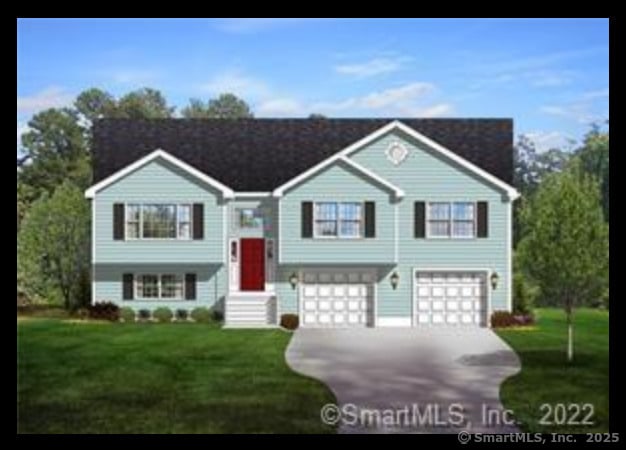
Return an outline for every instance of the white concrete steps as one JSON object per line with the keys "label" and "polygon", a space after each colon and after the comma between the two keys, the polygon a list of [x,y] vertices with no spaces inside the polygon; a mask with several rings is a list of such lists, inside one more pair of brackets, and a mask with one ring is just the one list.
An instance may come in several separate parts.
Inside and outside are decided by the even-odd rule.
{"label": "white concrete steps", "polygon": [[247,293],[243,294],[231,294],[226,297],[225,312],[225,326],[229,328],[244,327],[250,327],[248,328],[275,326],[277,321],[276,314],[276,297],[268,294],[261,294],[251,295]]}

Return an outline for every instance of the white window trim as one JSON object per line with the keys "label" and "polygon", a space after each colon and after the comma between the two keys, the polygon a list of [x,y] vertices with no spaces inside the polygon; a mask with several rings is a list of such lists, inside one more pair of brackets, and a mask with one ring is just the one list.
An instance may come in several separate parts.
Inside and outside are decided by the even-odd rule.
{"label": "white window trim", "polygon": [[[313,239],[352,240],[364,239],[365,217],[365,202],[355,201],[313,201]],[[361,205],[361,214],[359,230],[359,236],[340,235],[340,224],[341,220],[339,216],[339,203],[352,203]],[[316,222],[317,223],[316,205],[322,203],[333,203],[337,205],[337,236],[319,235],[317,232]]]}
{"label": "white window trim", "polygon": [[[168,272],[162,273],[146,273],[134,274],[134,299],[126,301],[131,301],[135,300],[144,301],[166,302],[169,301],[186,301],[185,282],[185,278],[184,274]],[[182,287],[182,297],[162,297],[162,275],[172,275],[181,279]],[[139,295],[139,279],[144,276],[157,276],[158,280],[157,286],[158,292],[158,297],[144,297]]]}
{"label": "white window trim", "polygon": [[[447,240],[473,240],[477,239],[477,202],[468,200],[464,201],[459,200],[453,201],[443,201],[435,200],[426,202],[425,222],[425,234],[427,239],[440,240],[438,239]],[[454,235],[453,232],[454,227],[453,226],[454,219],[453,218],[453,205],[459,203],[469,203],[474,205],[473,232],[473,236]],[[449,226],[450,234],[446,236],[434,235],[430,235],[430,205],[437,203],[445,203],[449,205]],[[462,221],[466,223],[470,221]]]}
{"label": "white window trim", "polygon": [[[178,203],[174,202],[154,203],[156,202],[126,202],[124,205],[124,241],[182,241],[193,241],[193,203],[187,202]],[[175,238],[143,238],[143,207],[147,205],[171,205],[175,206],[176,226]],[[139,220],[139,237],[130,237],[127,232],[128,214],[128,209],[130,205],[137,205],[140,207]],[[180,222],[178,219],[178,208],[181,206],[188,206],[190,211],[189,220],[189,236],[185,238],[179,237]]]}

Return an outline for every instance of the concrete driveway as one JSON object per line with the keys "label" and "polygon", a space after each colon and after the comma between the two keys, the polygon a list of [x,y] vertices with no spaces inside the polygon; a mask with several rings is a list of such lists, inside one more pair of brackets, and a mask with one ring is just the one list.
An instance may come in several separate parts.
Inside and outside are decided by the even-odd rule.
{"label": "concrete driveway", "polygon": [[[484,329],[434,328],[399,328],[335,329],[300,329],[296,331],[286,352],[287,363],[297,372],[319,379],[329,386],[337,398],[341,410],[340,433],[383,433],[398,432],[437,433],[456,433],[462,430],[499,433],[517,431],[515,425],[505,425],[499,395],[499,387],[503,380],[519,371],[520,363],[516,354],[492,330]],[[337,420],[337,411],[331,408],[323,413],[332,421]]]}

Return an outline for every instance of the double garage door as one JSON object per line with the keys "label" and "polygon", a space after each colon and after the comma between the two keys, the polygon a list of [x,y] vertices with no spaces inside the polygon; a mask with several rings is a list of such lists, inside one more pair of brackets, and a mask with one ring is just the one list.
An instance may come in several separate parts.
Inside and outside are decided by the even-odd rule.
{"label": "double garage door", "polygon": [[[376,276],[374,271],[367,270],[325,269],[303,271],[300,289],[300,302],[302,323],[303,327],[365,327],[374,325],[375,291]],[[485,326],[487,313],[487,295],[486,276],[485,272],[463,271],[448,272],[424,271],[414,272],[413,299],[407,298],[407,302],[413,300],[414,326]],[[378,302],[385,302],[384,297]]]}
{"label": "double garage door", "polygon": [[415,275],[414,285],[415,307],[415,326],[426,325],[463,325],[484,326],[486,322],[487,311],[486,284],[486,274],[482,272],[435,272],[417,271]]}
{"label": "double garage door", "polygon": [[300,294],[302,325],[306,327],[364,327],[373,325],[375,276],[373,271],[361,270],[310,270],[303,272]]}

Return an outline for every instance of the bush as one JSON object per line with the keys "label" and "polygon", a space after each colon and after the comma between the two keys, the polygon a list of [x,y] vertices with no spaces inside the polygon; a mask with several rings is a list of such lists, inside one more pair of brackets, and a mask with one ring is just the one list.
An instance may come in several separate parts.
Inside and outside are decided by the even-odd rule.
{"label": "bush", "polygon": [[87,308],[82,307],[77,309],[74,314],[75,316],[76,317],[82,320],[87,320],[85,319],[89,318],[90,312],[89,314],[89,309]]}
{"label": "bush", "polygon": [[281,327],[282,327],[288,330],[294,330],[298,328],[299,324],[299,319],[298,315],[294,314],[285,314],[281,315],[280,323]]}
{"label": "bush", "polygon": [[165,307],[160,307],[154,310],[152,315],[154,319],[155,319],[160,323],[167,323],[172,321],[173,315],[172,311],[169,308]]}
{"label": "bush", "polygon": [[496,311],[492,313],[491,320],[491,326],[495,328],[500,328],[516,326],[526,326],[534,324],[534,318],[532,314],[518,314],[510,313],[506,311]]}
{"label": "bush", "polygon": [[198,307],[193,309],[191,313],[191,317],[195,322],[202,323],[209,323],[213,321],[213,317],[211,312],[208,308],[204,307]]}
{"label": "bush", "polygon": [[223,312],[220,310],[213,308],[212,310],[211,308],[212,318],[213,320],[217,322],[222,322],[224,318]]}
{"label": "bush", "polygon": [[118,321],[120,317],[120,311],[119,306],[112,302],[98,302],[94,304],[89,306],[89,317],[93,319],[105,320],[112,321]]}
{"label": "bush", "polygon": [[188,310],[184,309],[177,309],[176,312],[175,316],[177,321],[187,321],[189,316]]}
{"label": "bush", "polygon": [[506,311],[496,311],[492,313],[491,320],[491,326],[495,328],[509,327],[517,324],[513,315],[513,314]]}
{"label": "bush", "polygon": [[151,317],[151,312],[147,309],[142,309],[138,311],[138,319],[143,322],[149,321]]}
{"label": "bush", "polygon": [[537,295],[537,289],[528,282],[522,273],[515,273],[513,279],[513,310],[515,314],[522,315],[531,314]]}
{"label": "bush", "polygon": [[129,307],[122,307],[120,311],[120,316],[124,323],[131,323],[135,322],[135,319],[136,315],[133,309]]}

